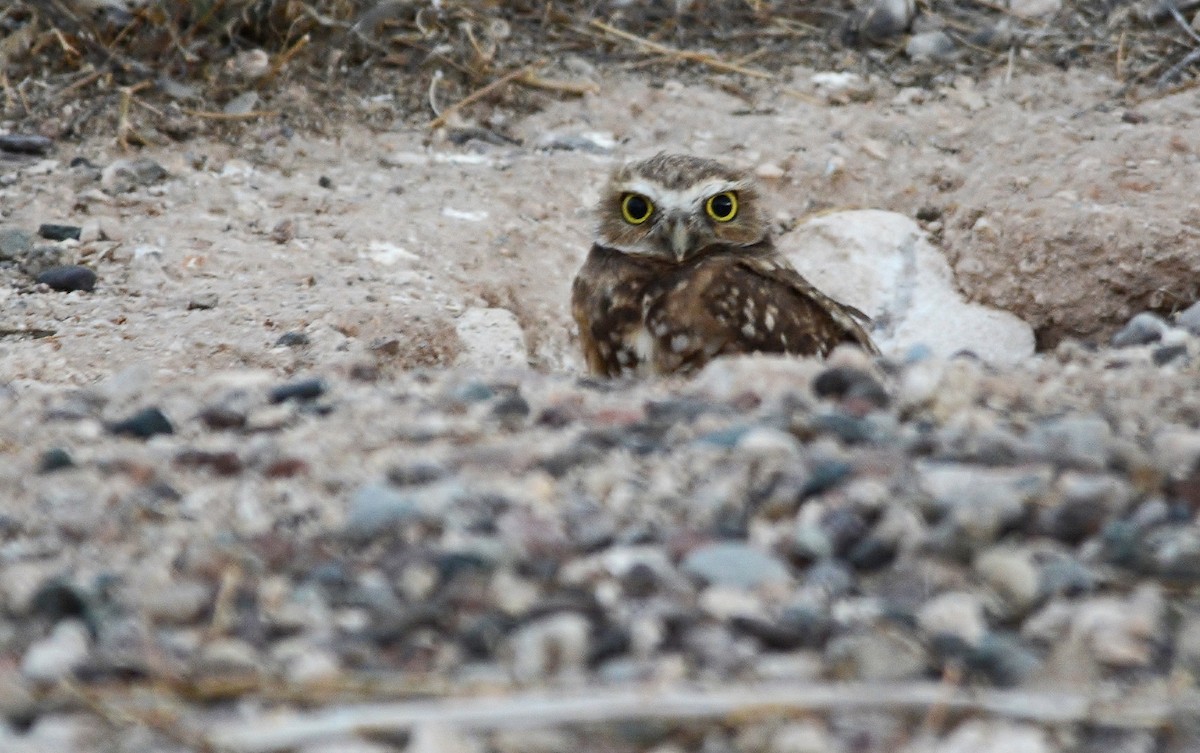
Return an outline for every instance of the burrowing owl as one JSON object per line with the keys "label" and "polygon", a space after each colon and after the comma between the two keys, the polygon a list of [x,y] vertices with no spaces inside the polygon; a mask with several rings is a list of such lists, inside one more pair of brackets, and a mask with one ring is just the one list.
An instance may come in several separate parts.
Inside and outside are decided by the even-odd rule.
{"label": "burrowing owl", "polygon": [[745,173],[707,159],[683,155],[661,154],[616,170],[600,204],[598,237],[573,284],[573,311],[589,370],[596,375],[663,374],[694,371],[719,355],[758,352],[823,356],[841,342],[855,343],[871,353],[878,352],[864,328],[865,315],[824,295],[799,274],[775,247],[756,182]]}

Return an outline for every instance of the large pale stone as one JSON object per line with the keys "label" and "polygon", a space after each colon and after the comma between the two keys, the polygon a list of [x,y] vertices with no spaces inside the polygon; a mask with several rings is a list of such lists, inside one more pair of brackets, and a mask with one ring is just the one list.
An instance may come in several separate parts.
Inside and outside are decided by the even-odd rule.
{"label": "large pale stone", "polygon": [[900,356],[915,345],[924,345],[937,355],[948,356],[966,349],[989,361],[1009,365],[1033,354],[1034,336],[1030,326],[1011,313],[966,301],[957,289],[950,267],[940,249],[931,244],[919,226],[912,219],[898,213],[874,210],[857,210],[833,213],[813,218],[779,240],[779,245],[803,275],[828,294],[867,313],[874,322],[872,334],[882,351]]}

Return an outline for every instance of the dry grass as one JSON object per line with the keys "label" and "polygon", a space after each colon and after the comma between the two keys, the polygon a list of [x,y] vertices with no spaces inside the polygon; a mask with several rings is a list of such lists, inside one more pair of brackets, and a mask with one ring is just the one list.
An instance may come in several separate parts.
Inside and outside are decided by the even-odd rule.
{"label": "dry grass", "polygon": [[918,4],[924,24],[940,26],[955,39],[961,52],[955,62],[921,65],[908,62],[903,53],[904,37],[867,45],[856,33],[855,3],[799,3],[769,0],[618,3],[535,0],[511,2],[320,0],[150,0],[108,4],[78,0],[15,0],[0,11],[0,101],[5,130],[41,133],[59,139],[94,133],[113,133],[122,145],[185,138],[199,131],[237,130],[269,118],[291,127],[328,127],[345,116],[386,127],[402,122],[440,124],[497,102],[517,111],[538,106],[549,97],[578,96],[592,86],[579,72],[588,66],[662,69],[681,77],[724,76],[746,86],[762,85],[788,66],[863,70],[905,85],[931,85],[950,77],[1018,66],[1091,66],[1109,71],[1135,93],[1192,85],[1200,41],[1185,25],[1197,2],[1158,3],[1152,13],[1130,0],[1068,0],[1054,17],[1028,20],[1011,14],[1006,3],[986,0],[925,1]]}

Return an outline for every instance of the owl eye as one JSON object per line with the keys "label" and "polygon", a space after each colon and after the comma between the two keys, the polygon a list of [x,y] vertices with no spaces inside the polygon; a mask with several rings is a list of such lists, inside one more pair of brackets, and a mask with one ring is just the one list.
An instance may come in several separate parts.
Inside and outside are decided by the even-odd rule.
{"label": "owl eye", "polygon": [[653,212],[654,207],[650,200],[638,194],[631,193],[624,196],[621,203],[622,214],[625,221],[634,225],[639,225],[647,221]]}
{"label": "owl eye", "polygon": [[709,216],[718,222],[728,222],[734,219],[738,212],[738,200],[735,192],[722,192],[709,198],[706,203],[706,210]]}

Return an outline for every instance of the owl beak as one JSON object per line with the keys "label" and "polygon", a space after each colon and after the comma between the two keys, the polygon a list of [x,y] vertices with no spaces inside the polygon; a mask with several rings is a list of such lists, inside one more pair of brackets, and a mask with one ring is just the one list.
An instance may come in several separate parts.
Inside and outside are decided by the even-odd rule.
{"label": "owl beak", "polygon": [[691,235],[685,218],[676,218],[671,226],[670,241],[672,249],[678,261],[683,261],[692,244]]}

